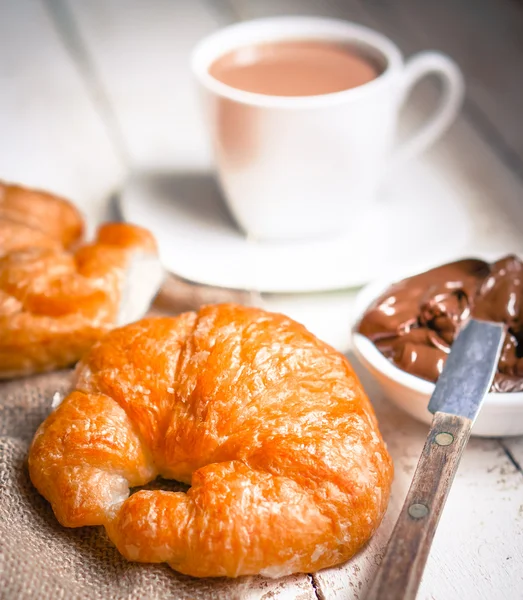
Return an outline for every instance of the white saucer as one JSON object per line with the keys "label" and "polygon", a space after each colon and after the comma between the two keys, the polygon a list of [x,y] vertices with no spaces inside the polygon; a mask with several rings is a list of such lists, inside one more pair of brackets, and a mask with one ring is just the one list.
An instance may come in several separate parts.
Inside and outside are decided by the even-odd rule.
{"label": "white saucer", "polygon": [[357,221],[357,231],[350,235],[310,241],[274,242],[256,242],[248,239],[239,231],[228,213],[212,176],[206,173],[172,174],[144,174],[133,179],[120,195],[120,208],[124,219],[149,228],[158,239],[162,261],[167,269],[185,279],[209,285],[276,293],[321,291],[355,287],[379,277],[393,277],[422,270],[460,256],[466,251],[469,229],[469,220],[456,192],[444,183],[443,178],[434,170],[418,163],[416,167],[417,177],[405,175],[389,182],[376,202]]}

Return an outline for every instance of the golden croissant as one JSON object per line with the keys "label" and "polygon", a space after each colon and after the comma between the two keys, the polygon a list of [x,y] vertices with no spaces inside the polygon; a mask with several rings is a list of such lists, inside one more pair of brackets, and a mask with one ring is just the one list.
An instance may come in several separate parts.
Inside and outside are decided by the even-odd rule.
{"label": "golden croissant", "polygon": [[[131,561],[167,563],[175,570],[198,577],[256,574],[277,577],[296,572],[310,572],[346,561],[365,544],[381,522],[388,502],[393,471],[391,460],[379,432],[373,409],[347,359],[286,316],[234,305],[213,305],[175,317],[148,318],[110,332],[88,352],[76,368],[74,389],[38,429],[29,454],[30,477],[39,492],[49,500],[60,523],[68,527],[103,525],[120,552]],[[130,488],[146,484],[158,476],[191,484],[188,493],[140,490],[130,495]]]}
{"label": "golden croissant", "polygon": [[115,325],[122,325],[144,315],[163,278],[154,239],[148,231],[137,226],[115,223],[105,225],[100,228],[95,242],[78,248],[84,228],[83,220],[75,207],[64,199],[42,192],[0,183],[0,379],[31,374],[68,366],[76,362],[91,345]]}

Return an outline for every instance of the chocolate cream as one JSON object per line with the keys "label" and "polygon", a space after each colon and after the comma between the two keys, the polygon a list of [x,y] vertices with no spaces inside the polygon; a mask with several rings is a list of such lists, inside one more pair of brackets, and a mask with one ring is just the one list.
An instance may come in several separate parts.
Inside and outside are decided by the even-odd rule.
{"label": "chocolate cream", "polygon": [[394,284],[369,307],[359,324],[358,331],[370,339],[385,356],[403,370],[430,381],[436,381],[441,372],[452,343],[460,330],[470,317],[505,323],[508,329],[497,372],[492,387],[492,391],[503,392],[523,392],[523,263],[514,256],[507,256],[492,264],[477,259],[467,259],[444,265]]}

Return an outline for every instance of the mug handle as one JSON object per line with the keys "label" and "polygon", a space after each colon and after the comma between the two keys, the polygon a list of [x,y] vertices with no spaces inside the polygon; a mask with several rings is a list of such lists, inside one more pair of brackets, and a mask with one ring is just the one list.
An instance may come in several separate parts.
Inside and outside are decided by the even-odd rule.
{"label": "mug handle", "polygon": [[431,51],[427,51],[415,55],[406,61],[401,86],[399,107],[405,103],[413,88],[426,76],[432,74],[438,75],[443,84],[442,96],[438,108],[416,132],[393,152],[392,159],[392,166],[402,163],[423,151],[436,141],[446,130],[457,116],[463,101],[465,88],[464,81],[461,71],[454,61],[442,53]]}

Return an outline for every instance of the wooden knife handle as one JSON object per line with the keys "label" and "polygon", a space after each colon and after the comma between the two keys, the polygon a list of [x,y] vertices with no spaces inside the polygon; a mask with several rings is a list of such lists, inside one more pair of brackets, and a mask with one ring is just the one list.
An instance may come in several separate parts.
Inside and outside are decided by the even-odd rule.
{"label": "wooden knife handle", "polygon": [[405,502],[366,600],[413,600],[416,596],[430,548],[439,519],[465,446],[469,438],[472,422],[467,418],[436,412],[433,418],[432,425],[421,455]]}

